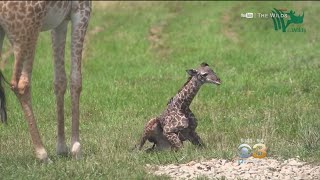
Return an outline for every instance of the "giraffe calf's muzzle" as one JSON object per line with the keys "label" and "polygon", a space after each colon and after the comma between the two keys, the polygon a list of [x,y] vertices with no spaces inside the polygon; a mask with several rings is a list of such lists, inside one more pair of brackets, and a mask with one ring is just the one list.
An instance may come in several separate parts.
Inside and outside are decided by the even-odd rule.
{"label": "giraffe calf's muzzle", "polygon": [[219,77],[218,79],[214,80],[211,80],[212,83],[216,85],[221,85],[221,81]]}
{"label": "giraffe calf's muzzle", "polygon": [[217,81],[212,82],[217,85],[221,85],[221,81],[219,81],[221,80]]}

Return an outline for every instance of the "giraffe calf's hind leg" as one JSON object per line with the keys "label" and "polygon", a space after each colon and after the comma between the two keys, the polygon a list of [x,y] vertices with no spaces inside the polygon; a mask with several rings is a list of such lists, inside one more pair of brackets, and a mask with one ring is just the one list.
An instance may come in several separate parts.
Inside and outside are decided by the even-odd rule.
{"label": "giraffe calf's hind leg", "polygon": [[203,142],[199,136],[195,131],[191,131],[189,135],[190,137],[190,139],[189,139],[193,145],[196,145],[200,147],[204,147],[205,146]]}
{"label": "giraffe calf's hind leg", "polygon": [[141,138],[139,146],[139,150],[142,150],[142,146],[143,147],[145,143],[148,138],[145,133],[144,133],[142,138]]}
{"label": "giraffe calf's hind leg", "polygon": [[[146,141],[149,140],[149,141],[153,138],[151,137],[155,138],[157,137],[153,137],[157,135],[155,135],[155,131],[157,127],[159,124],[159,122],[157,118],[153,118],[149,120],[146,125],[145,125],[143,134],[141,138],[139,146],[139,150],[142,150],[142,148]],[[154,145],[155,146],[156,142]]]}

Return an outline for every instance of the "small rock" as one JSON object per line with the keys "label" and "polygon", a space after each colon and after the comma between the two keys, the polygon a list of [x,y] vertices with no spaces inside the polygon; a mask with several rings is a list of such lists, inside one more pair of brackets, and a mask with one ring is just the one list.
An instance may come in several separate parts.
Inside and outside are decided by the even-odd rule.
{"label": "small rock", "polygon": [[291,178],[291,176],[287,175],[285,175],[284,178],[286,180],[290,180]]}
{"label": "small rock", "polygon": [[250,178],[250,174],[244,174],[242,177],[246,179],[249,179]]}
{"label": "small rock", "polygon": [[186,164],[188,166],[192,166],[196,164],[196,162],[194,161],[192,161]]}
{"label": "small rock", "polygon": [[249,170],[248,173],[253,174],[257,174],[259,172],[255,170]]}

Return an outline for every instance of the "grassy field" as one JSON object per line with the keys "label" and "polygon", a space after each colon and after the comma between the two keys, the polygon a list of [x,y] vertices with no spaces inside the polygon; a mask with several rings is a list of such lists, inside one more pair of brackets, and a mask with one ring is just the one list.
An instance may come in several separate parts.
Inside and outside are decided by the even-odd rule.
{"label": "grassy field", "polygon": [[[185,163],[189,161],[213,158],[237,158],[237,150],[241,138],[259,139],[263,138],[269,149],[268,157],[286,158],[299,156],[304,161],[320,163],[320,41],[319,33],[320,21],[317,17],[320,3],[316,2],[109,2],[95,2],[86,41],[83,65],[83,89],[81,99],[81,141],[83,149],[83,160],[75,161],[70,158],[58,157],[55,153],[56,134],[55,111],[55,99],[53,89],[53,71],[52,54],[49,31],[42,33],[39,39],[32,79],[32,90],[34,110],[42,137],[53,164],[42,165],[35,159],[27,127],[19,104],[14,94],[7,88],[9,126],[0,125],[0,179],[139,179],[160,178],[146,173],[144,168],[145,164]],[[179,153],[164,152],[149,154],[131,150],[141,135],[145,121],[163,111],[169,98],[174,95],[187,79],[186,69],[196,67],[204,61],[211,65],[222,80],[222,86],[204,85],[190,107],[199,120],[198,132],[208,146],[204,149],[197,149],[187,142]],[[242,12],[259,12],[270,13],[274,7],[293,9],[298,14],[304,13],[304,23],[305,33],[276,32],[273,28],[272,19],[247,19],[239,17]],[[68,89],[65,100],[67,142],[70,143],[71,121],[70,94]],[[7,78],[11,77],[11,69],[13,62],[12,56],[5,68],[4,73]],[[67,73],[70,68],[70,52],[68,39],[67,60]],[[4,49],[8,49],[8,40]]]}

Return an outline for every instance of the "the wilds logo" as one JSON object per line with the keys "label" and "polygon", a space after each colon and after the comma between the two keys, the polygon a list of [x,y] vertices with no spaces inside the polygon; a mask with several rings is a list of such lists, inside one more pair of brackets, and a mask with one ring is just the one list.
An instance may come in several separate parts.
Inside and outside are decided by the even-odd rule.
{"label": "the wilds logo", "polygon": [[[274,9],[270,15],[272,18],[274,26],[274,28],[277,32],[277,30],[282,30],[282,32],[306,32],[306,29],[300,26],[302,25],[299,25],[303,23],[304,16],[304,12],[300,15],[296,16],[295,13],[295,11],[290,10],[290,12],[289,13],[285,12],[283,12],[287,10],[273,8]],[[288,29],[288,26],[291,24],[300,24],[297,26],[295,26],[290,29]],[[289,19],[285,22],[284,18],[288,18],[289,17],[291,18]]]}

